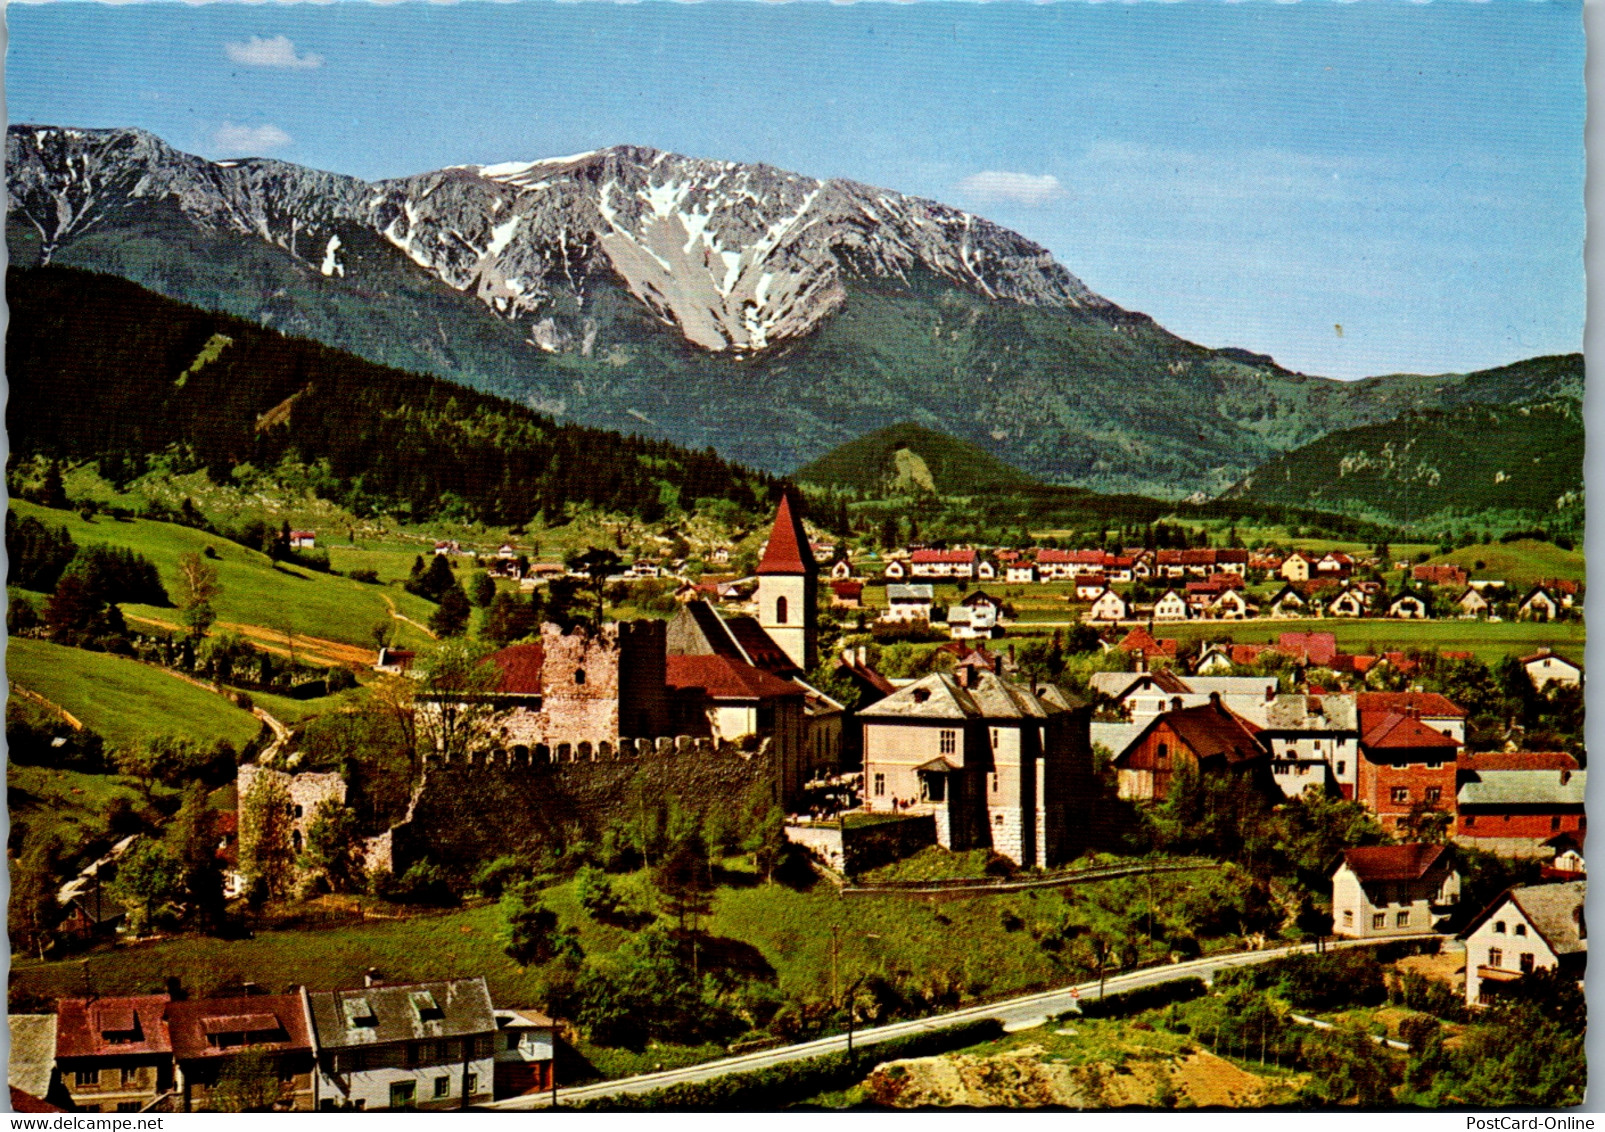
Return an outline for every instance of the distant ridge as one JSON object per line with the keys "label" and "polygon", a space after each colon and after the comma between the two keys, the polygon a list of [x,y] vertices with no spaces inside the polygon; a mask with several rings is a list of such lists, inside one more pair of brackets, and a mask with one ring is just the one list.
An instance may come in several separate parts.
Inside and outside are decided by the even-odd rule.
{"label": "distant ridge", "polygon": [[986,452],[979,446],[912,422],[904,422],[871,432],[840,446],[795,471],[793,478],[801,482],[869,496],[928,493],[947,497],[969,496],[990,490],[1003,490],[1033,485],[1039,481]]}

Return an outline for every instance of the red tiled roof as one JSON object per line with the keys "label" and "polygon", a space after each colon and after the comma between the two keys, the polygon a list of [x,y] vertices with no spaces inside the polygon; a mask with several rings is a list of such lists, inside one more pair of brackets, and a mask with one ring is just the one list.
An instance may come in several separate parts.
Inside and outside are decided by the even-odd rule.
{"label": "red tiled roof", "polygon": [[811,575],[817,568],[806,534],[792,504],[790,492],[783,494],[773,523],[764,555],[757,568],[756,574]]}
{"label": "red tiled roof", "polygon": [[1409,750],[1433,748],[1457,749],[1459,745],[1456,740],[1424,724],[1417,718],[1398,712],[1388,712],[1378,717],[1361,709],[1362,746],[1376,750]]}
{"label": "red tiled roof", "polygon": [[1265,652],[1269,651],[1273,646],[1265,645],[1241,644],[1233,643],[1230,649],[1229,658],[1234,665],[1250,665],[1256,663]]}
{"label": "red tiled roof", "polygon": [[910,561],[916,564],[935,564],[939,563],[956,564],[974,563],[978,555],[973,549],[963,550],[947,550],[921,549],[911,552]]}
{"label": "red tiled roof", "polygon": [[1440,650],[1439,656],[1444,660],[1459,661],[1469,661],[1474,659],[1474,655],[1471,651],[1449,650]]}
{"label": "red tiled roof", "polygon": [[1362,692],[1357,694],[1356,706],[1361,713],[1376,712],[1402,712],[1414,708],[1420,716],[1430,718],[1465,718],[1467,712],[1443,695],[1437,693],[1417,692]]}
{"label": "red tiled roof", "polygon": [[[171,1043],[163,1015],[171,998],[165,994],[91,999],[83,998],[64,998],[57,1002],[57,1059],[127,1054],[171,1053]],[[123,1034],[137,1036],[135,1041],[112,1041]]]}
{"label": "red tiled roof", "polygon": [[861,597],[864,586],[863,581],[849,580],[837,580],[830,583],[834,594],[843,599],[857,599]]}
{"label": "red tiled roof", "polygon": [[[311,1049],[302,1002],[297,994],[196,999],[174,1002],[167,1007],[166,1018],[175,1057],[187,1060],[236,1053],[237,1049],[214,1046],[208,1040],[208,1034],[249,1034],[249,1045],[275,1050]],[[283,1034],[276,1041],[273,1034]]]}
{"label": "red tiled roof", "polygon": [[1284,632],[1279,635],[1277,648],[1283,653],[1322,666],[1328,665],[1337,654],[1335,634],[1327,632]]}
{"label": "red tiled roof", "polygon": [[1439,844],[1410,843],[1406,844],[1354,848],[1344,851],[1344,861],[1360,880],[1368,882],[1417,880],[1424,876],[1448,850],[1446,846]]}
{"label": "red tiled roof", "polygon": [[701,689],[714,699],[764,700],[804,696],[801,688],[753,666],[716,655],[672,656],[666,657],[666,682],[672,690]]}
{"label": "red tiled roof", "polygon": [[1215,702],[1172,711],[1158,717],[1156,721],[1168,724],[1177,737],[1188,746],[1200,761],[1219,756],[1229,764],[1236,764],[1267,755],[1255,737],[1262,729]]}
{"label": "red tiled roof", "polygon": [[61,1113],[65,1110],[14,1086],[9,1086],[11,1105],[12,1112],[20,1113]]}
{"label": "red tiled roof", "polygon": [[1179,642],[1175,639],[1157,639],[1145,628],[1139,627],[1130,631],[1116,647],[1125,652],[1131,653],[1141,649],[1146,656],[1160,655],[1175,657]]}
{"label": "red tiled roof", "polygon": [[1457,762],[1457,769],[1469,771],[1536,770],[1578,770],[1580,765],[1575,757],[1565,752],[1544,752],[1517,751],[1513,752],[1492,752],[1464,753]]}
{"label": "red tiled roof", "polygon": [[544,659],[544,648],[539,642],[511,646],[492,655],[489,659],[501,669],[501,675],[495,690],[502,693],[534,695],[542,692],[542,674]]}
{"label": "red tiled roof", "polygon": [[1519,663],[1525,665],[1542,659],[1552,659],[1577,668],[1574,662],[1548,648],[1541,648],[1535,653],[1519,658]]}
{"label": "red tiled roof", "polygon": [[[755,618],[748,616],[738,616],[725,619],[724,624],[729,634],[738,644],[752,664],[769,673],[780,676],[801,672],[800,668],[791,657],[768,633]],[[738,657],[727,658],[739,662]]]}

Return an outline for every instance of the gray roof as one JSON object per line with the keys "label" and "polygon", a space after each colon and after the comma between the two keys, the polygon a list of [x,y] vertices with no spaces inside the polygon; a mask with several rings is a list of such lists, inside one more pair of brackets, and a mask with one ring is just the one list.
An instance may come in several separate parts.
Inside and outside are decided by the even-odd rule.
{"label": "gray roof", "polygon": [[1265,707],[1266,728],[1273,731],[1358,732],[1358,719],[1355,700],[1352,696],[1332,695],[1313,697],[1302,694],[1280,694]]}
{"label": "gray roof", "polygon": [[974,719],[1043,719],[1079,702],[1050,685],[1040,689],[1041,695],[1034,693],[1030,687],[1005,680],[992,672],[976,671],[974,688],[964,689],[951,674],[934,673],[906,686],[858,713],[861,718],[954,720]]}
{"label": "gray roof", "polygon": [[1089,678],[1089,686],[1095,692],[1100,693],[1112,699],[1118,699],[1146,673],[1118,671],[1116,672],[1094,672]]}
{"label": "gray roof", "polygon": [[1117,756],[1124,752],[1126,748],[1145,728],[1146,719],[1140,723],[1092,721],[1090,725],[1090,743],[1094,746],[1101,745]]}
{"label": "gray roof", "polygon": [[1586,770],[1544,770],[1479,770],[1460,785],[1457,794],[1458,805],[1510,806],[1515,805],[1583,805],[1586,792]]}
{"label": "gray roof", "polygon": [[318,1047],[335,1049],[427,1038],[446,1038],[493,1032],[497,1028],[488,988],[482,976],[448,981],[378,986],[309,994]]}
{"label": "gray roof", "polygon": [[931,584],[890,584],[886,587],[888,601],[932,602],[934,598],[934,589]]}
{"label": "gray roof", "polygon": [[46,1098],[51,1089],[55,1060],[57,1021],[55,1014],[35,1015],[8,1015],[10,1042],[8,1085],[38,1098]]}
{"label": "gray roof", "polygon": [[1278,681],[1276,676],[1189,676],[1180,677],[1190,692],[1201,693],[1219,692],[1223,695],[1254,695],[1265,696],[1267,689],[1275,690]]}
{"label": "gray roof", "polygon": [[1562,883],[1515,887],[1508,894],[1557,956],[1587,951],[1587,941],[1583,929],[1583,909],[1586,896],[1586,881],[1571,881]]}

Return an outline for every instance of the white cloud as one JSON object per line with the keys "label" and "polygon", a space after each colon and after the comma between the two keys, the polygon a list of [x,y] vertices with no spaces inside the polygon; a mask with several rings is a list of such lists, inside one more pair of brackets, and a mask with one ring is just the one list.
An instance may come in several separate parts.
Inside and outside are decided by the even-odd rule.
{"label": "white cloud", "polygon": [[961,193],[980,201],[989,202],[1005,201],[1030,206],[1039,206],[1064,197],[1068,194],[1055,176],[1002,171],[983,171],[964,178],[958,186]]}
{"label": "white cloud", "polygon": [[219,152],[228,155],[256,155],[287,145],[293,140],[285,131],[275,125],[267,124],[255,127],[240,125],[225,121],[212,136],[213,147]]}
{"label": "white cloud", "polygon": [[225,50],[230,60],[241,65],[293,69],[312,69],[321,66],[323,62],[322,56],[309,52],[297,56],[294,43],[286,36],[280,35],[270,38],[253,36],[245,42],[229,42],[225,44]]}

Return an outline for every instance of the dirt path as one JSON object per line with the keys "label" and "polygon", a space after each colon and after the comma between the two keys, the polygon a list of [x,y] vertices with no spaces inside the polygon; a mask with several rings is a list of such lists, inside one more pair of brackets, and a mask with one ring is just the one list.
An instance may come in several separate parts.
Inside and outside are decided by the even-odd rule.
{"label": "dirt path", "polygon": [[260,753],[257,760],[265,765],[270,764],[292,737],[290,729],[281,721],[260,707],[252,706],[252,714],[268,726],[275,736],[271,744]]}
{"label": "dirt path", "polygon": [[380,594],[389,610],[392,619],[404,622],[416,628],[433,640],[439,640],[437,634],[424,625],[402,614],[398,611],[392,598],[387,594]]}
{"label": "dirt path", "polygon": [[[246,637],[256,646],[275,655],[288,657],[293,653],[297,660],[326,667],[354,665],[360,667],[369,667],[376,661],[376,653],[363,647],[298,633],[291,637],[281,631],[262,626],[218,620],[216,627],[236,632]],[[180,626],[160,619],[125,613],[128,620],[156,626],[177,633],[184,631]]]}

